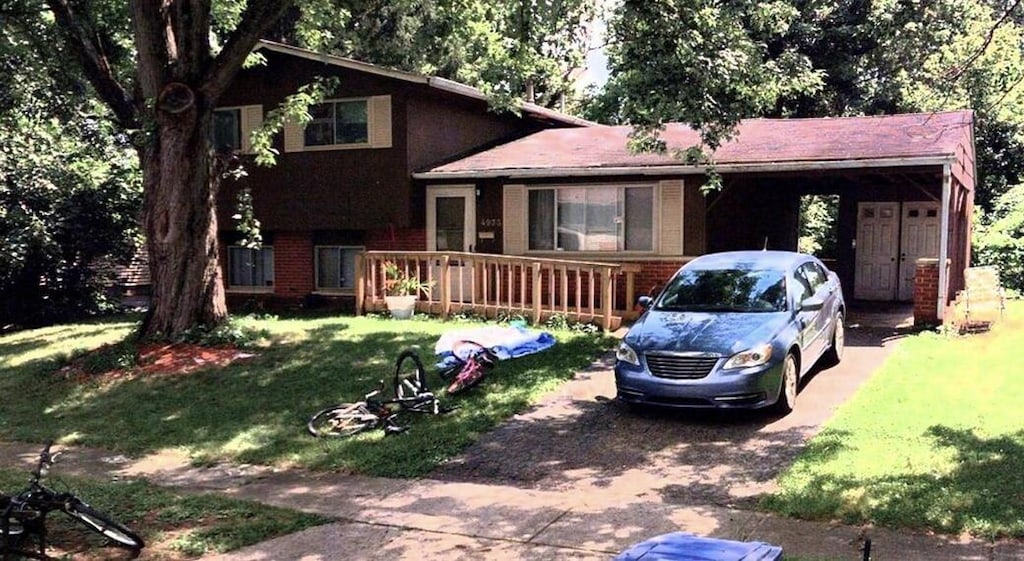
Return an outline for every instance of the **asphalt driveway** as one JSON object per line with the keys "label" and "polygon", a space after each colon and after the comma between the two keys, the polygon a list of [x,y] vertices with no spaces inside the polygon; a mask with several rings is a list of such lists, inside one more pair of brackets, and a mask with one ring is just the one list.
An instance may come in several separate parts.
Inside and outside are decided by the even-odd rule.
{"label": "asphalt driveway", "polygon": [[486,435],[463,455],[435,471],[430,477],[442,480],[509,485],[528,489],[612,493],[633,499],[642,497],[662,503],[685,505],[716,505],[742,508],[773,488],[775,477],[794,459],[804,444],[884,361],[901,335],[892,327],[863,327],[852,319],[848,325],[846,353],[841,365],[814,372],[803,383],[794,412],[782,418],[761,413],[633,411],[614,400],[615,390],[610,357],[592,366],[535,409],[514,418]]}

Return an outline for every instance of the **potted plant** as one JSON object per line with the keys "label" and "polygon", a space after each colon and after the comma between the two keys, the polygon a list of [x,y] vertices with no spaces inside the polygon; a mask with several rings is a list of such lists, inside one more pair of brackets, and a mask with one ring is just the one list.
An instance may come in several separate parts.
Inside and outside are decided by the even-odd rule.
{"label": "potted plant", "polygon": [[394,319],[408,319],[414,314],[415,305],[420,293],[429,297],[429,291],[434,283],[421,281],[417,276],[410,275],[407,271],[399,267],[397,263],[390,261],[384,263],[384,280],[385,300],[389,311]]}

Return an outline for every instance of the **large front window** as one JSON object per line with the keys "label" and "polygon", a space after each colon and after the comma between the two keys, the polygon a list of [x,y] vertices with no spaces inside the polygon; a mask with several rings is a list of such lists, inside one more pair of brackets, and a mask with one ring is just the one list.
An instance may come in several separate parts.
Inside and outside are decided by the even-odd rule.
{"label": "large front window", "polygon": [[305,146],[324,146],[354,144],[367,144],[369,139],[367,99],[334,101],[312,106],[309,111],[313,119],[305,126]]}
{"label": "large front window", "polygon": [[229,262],[229,286],[235,288],[264,288],[273,286],[274,272],[274,253],[272,247],[265,246],[260,249],[253,249],[237,246],[232,246],[228,248]]}
{"label": "large front window", "polygon": [[317,290],[330,290],[351,289],[355,288],[356,270],[356,256],[364,249],[360,247],[328,246],[321,246],[316,249]]}
{"label": "large front window", "polygon": [[606,187],[567,187],[532,189],[528,190],[529,250],[591,251],[596,252],[635,251],[653,251],[653,215],[654,188],[650,186],[610,186]]}

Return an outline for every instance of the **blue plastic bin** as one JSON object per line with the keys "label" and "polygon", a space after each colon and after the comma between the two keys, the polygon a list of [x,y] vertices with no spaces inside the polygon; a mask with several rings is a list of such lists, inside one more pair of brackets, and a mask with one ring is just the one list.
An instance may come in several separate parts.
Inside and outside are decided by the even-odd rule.
{"label": "blue plastic bin", "polygon": [[742,542],[710,538],[705,538],[682,532],[664,534],[636,544],[618,555],[613,561],[781,561],[783,548],[762,542]]}

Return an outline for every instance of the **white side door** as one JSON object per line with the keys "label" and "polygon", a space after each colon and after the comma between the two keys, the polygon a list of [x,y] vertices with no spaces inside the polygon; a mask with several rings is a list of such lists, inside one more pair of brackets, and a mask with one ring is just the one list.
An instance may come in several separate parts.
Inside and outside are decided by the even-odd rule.
{"label": "white side door", "polygon": [[914,299],[914,279],[917,258],[937,258],[939,253],[941,220],[939,214],[940,203],[933,201],[927,202],[904,202],[902,213],[899,300],[907,301]]}
{"label": "white side door", "polygon": [[900,203],[896,202],[861,202],[858,206],[854,292],[854,298],[866,300],[894,300],[897,295],[899,212]]}
{"label": "white side door", "polygon": [[[473,252],[476,235],[476,196],[475,186],[427,186],[427,250],[432,251]],[[470,301],[472,297],[472,262],[468,260],[452,260],[450,293],[453,301]],[[432,264],[432,278],[440,280],[440,262]],[[434,300],[440,297],[439,287],[435,284],[433,292]]]}

